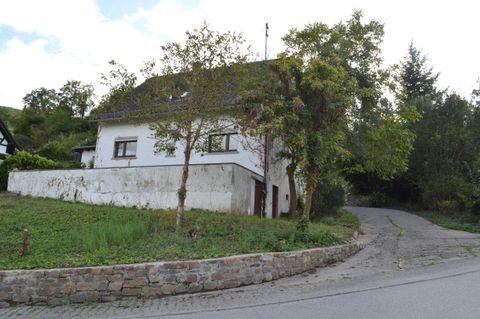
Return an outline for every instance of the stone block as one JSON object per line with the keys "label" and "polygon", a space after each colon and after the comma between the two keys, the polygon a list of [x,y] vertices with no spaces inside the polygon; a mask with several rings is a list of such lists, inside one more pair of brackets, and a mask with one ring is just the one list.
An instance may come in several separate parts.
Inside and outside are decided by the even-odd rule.
{"label": "stone block", "polygon": [[58,297],[52,297],[47,299],[47,304],[53,306],[57,306],[64,305],[68,303],[68,300],[66,298]]}
{"label": "stone block", "polygon": [[122,280],[123,280],[123,276],[120,274],[116,274],[114,275],[108,275],[107,278],[108,281],[111,282]]}
{"label": "stone block", "polygon": [[11,294],[6,291],[0,290],[0,302],[1,300],[5,300],[9,299],[9,298]]}
{"label": "stone block", "polygon": [[146,298],[153,298],[161,296],[162,294],[161,288],[157,287],[146,287],[144,288],[143,289],[143,296]]}
{"label": "stone block", "polygon": [[123,288],[121,294],[124,296],[141,296],[142,294],[142,288]]}
{"label": "stone block", "polygon": [[76,292],[76,287],[74,283],[72,282],[68,282],[64,285],[63,289],[64,293],[68,295],[70,295]]}
{"label": "stone block", "polygon": [[99,300],[99,293],[96,291],[87,291],[86,294],[86,301],[95,301]]}
{"label": "stone block", "polygon": [[185,282],[188,283],[192,283],[197,282],[198,278],[199,277],[195,274],[188,274],[186,277],[186,278]]}
{"label": "stone block", "polygon": [[169,295],[170,295],[174,294],[176,286],[177,285],[168,284],[166,284],[161,287],[162,294]]}
{"label": "stone block", "polygon": [[213,290],[217,288],[217,284],[216,282],[208,281],[203,284],[203,289],[206,290]]}
{"label": "stone block", "polygon": [[228,280],[224,282],[224,288],[233,288],[241,286],[241,282],[237,280]]}
{"label": "stone block", "polygon": [[82,303],[86,301],[86,294],[84,293],[75,293],[77,294],[70,295],[68,298],[70,302],[75,303]]}
{"label": "stone block", "polygon": [[222,273],[220,272],[214,272],[213,274],[212,272],[211,279],[215,281],[222,280],[223,280],[223,276],[224,277]]}
{"label": "stone block", "polygon": [[46,302],[48,298],[45,296],[32,296],[31,299],[32,304],[39,304],[46,303]]}
{"label": "stone block", "polygon": [[202,289],[202,285],[201,285],[197,283],[193,283],[188,286],[187,290],[189,293],[200,292]]}
{"label": "stone block", "polygon": [[179,294],[187,292],[187,288],[186,286],[182,284],[178,284],[175,289],[175,294]]}
{"label": "stone block", "polygon": [[30,301],[30,296],[24,293],[14,293],[12,297],[12,301],[15,302],[21,303],[25,303]]}
{"label": "stone block", "polygon": [[147,280],[144,278],[140,278],[136,279],[128,279],[124,281],[123,286],[124,288],[128,288],[143,287],[147,285]]}
{"label": "stone block", "polygon": [[5,308],[11,307],[10,306],[10,304],[8,302],[0,301],[0,309]]}
{"label": "stone block", "polygon": [[114,281],[110,282],[108,286],[108,290],[111,291],[120,291],[122,289],[123,285],[123,279],[116,281]]}
{"label": "stone block", "polygon": [[104,295],[100,297],[100,300],[103,302],[110,302],[114,301],[118,299],[116,296],[112,295]]}

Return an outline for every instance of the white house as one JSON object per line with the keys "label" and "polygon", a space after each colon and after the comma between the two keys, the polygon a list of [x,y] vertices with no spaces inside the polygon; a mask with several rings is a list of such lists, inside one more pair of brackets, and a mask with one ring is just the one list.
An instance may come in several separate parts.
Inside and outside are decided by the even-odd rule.
{"label": "white house", "polygon": [[[179,187],[184,159],[184,147],[178,143],[174,155],[155,151],[155,139],[147,123],[131,123],[124,121],[120,113],[105,113],[99,118],[96,148],[78,149],[82,154],[82,162],[94,161],[94,169],[70,170],[54,170],[30,172],[12,172],[9,177],[8,190],[26,195],[52,197],[91,203],[152,208],[174,208],[177,204],[177,192]],[[286,163],[275,159],[274,152],[267,152],[267,162],[262,151],[264,139],[243,135],[237,126],[231,125],[227,130],[213,134],[208,138],[216,140],[202,153],[193,153],[190,162],[190,171],[187,188],[186,208],[193,207],[233,213],[256,215],[276,218],[283,212],[287,212],[289,207],[289,193]],[[263,204],[265,188],[267,198]]]}
{"label": "white house", "polygon": [[[260,215],[263,207],[263,199],[264,183],[267,182],[267,197],[265,205],[265,215],[271,217],[278,217],[281,212],[287,212],[289,205],[289,196],[288,181],[285,168],[287,163],[276,160],[271,151],[268,170],[264,168],[263,138],[257,138],[241,134],[239,130],[232,125],[227,131],[214,134],[210,137],[216,139],[215,148],[209,147],[206,152],[192,154],[190,164],[192,169],[187,186],[187,206],[198,207],[248,214]],[[126,123],[114,118],[100,121],[99,124],[94,159],[94,169],[129,168],[162,168],[166,169],[181,168],[184,161],[184,147],[180,144],[176,145],[176,150],[174,154],[169,154],[155,151],[154,145],[156,141],[147,123],[137,124]],[[176,194],[181,176],[180,171],[173,176],[169,176],[175,185],[170,191],[169,198],[164,200],[165,207],[175,207],[177,200]],[[158,176],[160,180],[166,176]],[[189,201],[194,197],[197,201]],[[265,173],[269,174],[265,180]]]}
{"label": "white house", "polygon": [[4,122],[0,119],[0,161],[2,161],[8,154],[12,154],[19,148],[6,126]]}

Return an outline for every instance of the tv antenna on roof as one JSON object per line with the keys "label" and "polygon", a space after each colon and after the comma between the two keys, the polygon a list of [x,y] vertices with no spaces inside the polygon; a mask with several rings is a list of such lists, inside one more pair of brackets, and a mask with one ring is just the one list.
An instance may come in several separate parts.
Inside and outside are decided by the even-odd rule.
{"label": "tv antenna on roof", "polygon": [[269,34],[268,35],[269,27],[268,23],[265,23],[265,61],[267,61],[267,42]]}

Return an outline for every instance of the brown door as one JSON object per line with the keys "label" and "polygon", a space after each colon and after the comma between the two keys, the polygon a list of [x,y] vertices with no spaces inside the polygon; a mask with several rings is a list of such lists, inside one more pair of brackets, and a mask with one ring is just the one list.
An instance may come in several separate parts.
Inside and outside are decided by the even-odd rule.
{"label": "brown door", "polygon": [[278,200],[278,187],[274,185],[273,184],[272,191],[272,218],[277,218],[279,217]]}
{"label": "brown door", "polygon": [[261,217],[262,213],[263,203],[263,197],[264,183],[257,181],[255,181],[255,194],[254,211],[254,215],[260,217]]}

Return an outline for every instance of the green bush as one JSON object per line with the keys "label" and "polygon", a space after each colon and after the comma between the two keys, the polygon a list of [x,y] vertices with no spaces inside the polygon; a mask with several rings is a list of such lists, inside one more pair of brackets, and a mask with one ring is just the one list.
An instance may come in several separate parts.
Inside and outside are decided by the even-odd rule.
{"label": "green bush", "polygon": [[0,190],[6,190],[8,183],[8,174],[11,170],[15,169],[24,170],[43,169],[56,168],[58,164],[53,161],[38,155],[30,153],[26,151],[20,151],[12,155],[8,155],[4,161],[0,165]]}
{"label": "green bush", "polygon": [[313,195],[312,201],[311,218],[314,219],[324,216],[331,215],[335,215],[337,208],[341,207],[345,204],[346,190],[346,183],[343,179],[339,178],[328,178],[318,184],[316,189]]}
{"label": "green bush", "polygon": [[26,151],[20,151],[12,155],[7,156],[7,158],[0,164],[10,170],[13,169],[26,170],[43,169],[47,169],[54,168],[58,165],[54,161],[46,158],[39,155],[33,154]]}
{"label": "green bush", "polygon": [[387,202],[387,197],[385,193],[381,192],[373,192],[369,197],[369,206],[372,207],[383,207]]}
{"label": "green bush", "polygon": [[455,209],[460,212],[465,210],[468,205],[471,191],[471,187],[463,178],[456,176],[439,175],[433,177],[422,185],[422,203],[426,208],[434,210],[440,210],[446,208],[445,205],[455,205]]}
{"label": "green bush", "polygon": [[449,214],[454,213],[459,211],[459,204],[457,201],[451,200],[445,200],[438,203],[439,212]]}
{"label": "green bush", "polygon": [[61,161],[68,161],[73,160],[73,153],[70,146],[65,143],[61,143],[55,140],[49,142],[40,148],[38,152],[39,155],[48,158],[52,160]]}

